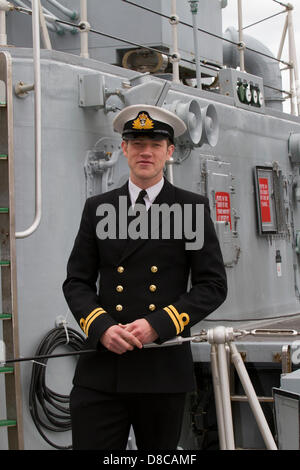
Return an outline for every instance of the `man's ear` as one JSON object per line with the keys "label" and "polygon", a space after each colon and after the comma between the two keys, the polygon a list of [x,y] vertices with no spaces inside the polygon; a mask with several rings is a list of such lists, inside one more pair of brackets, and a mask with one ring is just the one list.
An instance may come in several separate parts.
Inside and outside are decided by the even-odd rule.
{"label": "man's ear", "polygon": [[168,161],[172,156],[175,149],[175,146],[172,144],[168,146],[167,151],[167,156],[168,158],[167,157]]}
{"label": "man's ear", "polygon": [[128,154],[127,155],[128,142],[127,142],[123,140],[121,144],[122,149],[123,153],[125,156],[126,158]]}

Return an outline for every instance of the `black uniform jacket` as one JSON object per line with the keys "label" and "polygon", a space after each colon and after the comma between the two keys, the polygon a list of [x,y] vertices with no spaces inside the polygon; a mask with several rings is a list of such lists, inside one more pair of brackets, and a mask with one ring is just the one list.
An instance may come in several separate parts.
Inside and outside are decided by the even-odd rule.
{"label": "black uniform jacket", "polygon": [[125,196],[129,202],[128,182],[120,188],[90,198],[86,201],[79,230],[67,265],[67,277],[63,285],[64,294],[70,309],[87,337],[86,348],[98,349],[95,353],[87,353],[79,357],[74,379],[75,384],[108,392],[183,392],[193,390],[195,386],[191,350],[189,341],[180,345],[146,349],[135,349],[119,355],[106,350],[99,341],[100,336],[111,326],[120,323],[125,324],[140,318],[146,318],[159,335],[157,343],[162,343],[177,336],[189,336],[190,328],[216,309],[226,299],[227,287],[225,270],[219,245],[211,218],[207,198],[174,186],[165,180],[163,188],[155,200],[155,204],[172,204],[189,205],[195,209],[196,204],[204,204],[204,243],[202,248],[196,250],[186,249],[186,239],[174,237],[167,239],[165,237],[133,240],[101,239],[97,236],[97,225],[102,217],[96,214],[100,205],[110,203],[116,208],[118,230],[119,196]]}

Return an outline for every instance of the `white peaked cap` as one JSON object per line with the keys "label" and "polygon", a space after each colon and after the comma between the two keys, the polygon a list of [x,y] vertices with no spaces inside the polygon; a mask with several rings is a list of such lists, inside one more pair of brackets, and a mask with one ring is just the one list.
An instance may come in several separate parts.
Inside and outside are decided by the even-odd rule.
{"label": "white peaked cap", "polygon": [[[186,130],[186,126],[182,119],[172,112],[157,106],[137,104],[126,107],[120,111],[113,121],[113,127],[115,131],[121,134],[127,129],[127,132],[130,132],[131,126],[131,122],[133,122],[137,119],[139,115],[145,112],[148,114],[149,118],[152,122],[152,129],[145,127],[145,129],[140,127],[137,132],[141,134],[144,132],[148,134],[155,133],[160,133],[160,129],[167,129],[167,125],[173,130],[175,138],[183,134]],[[131,132],[136,132],[134,127]]]}

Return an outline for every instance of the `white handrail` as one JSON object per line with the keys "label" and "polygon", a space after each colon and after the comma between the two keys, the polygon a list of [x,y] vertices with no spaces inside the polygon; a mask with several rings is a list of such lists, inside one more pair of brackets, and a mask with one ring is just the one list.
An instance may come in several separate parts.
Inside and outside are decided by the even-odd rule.
{"label": "white handrail", "polygon": [[241,356],[234,342],[234,335],[240,333],[234,332],[233,328],[227,328],[223,326],[219,326],[207,331],[207,340],[211,345],[211,361],[214,390],[216,402],[216,407],[220,444],[221,450],[231,450],[235,449],[233,424],[230,396],[229,379],[229,370],[227,361],[225,345],[229,346],[230,352],[230,358],[234,365],[241,382],[265,444],[268,450],[277,450],[277,446],[270,430],[266,419],[263,413],[258,399]]}
{"label": "white handrail", "polygon": [[30,236],[38,227],[41,221],[42,207],[41,169],[41,83],[40,60],[40,35],[39,12],[39,0],[32,0],[32,19],[33,41],[33,53],[34,75],[34,94],[35,116],[35,217],[31,226],[27,229],[21,232],[16,232],[16,238],[24,238]]}
{"label": "white handrail", "polygon": [[[88,30],[86,29],[87,30],[82,30],[80,33],[81,51],[80,56],[85,58],[89,58],[88,45]],[[81,23],[86,24],[88,23],[87,16],[87,1],[85,0],[80,0],[80,9]]]}
{"label": "white handrail", "polygon": [[52,47],[49,35],[48,30],[43,11],[41,4],[41,1],[39,0],[39,14],[41,29],[42,37],[44,44],[45,48],[46,48],[51,51]]}
{"label": "white handrail", "polygon": [[197,20],[198,6],[199,0],[189,0],[192,15],[193,25],[194,50],[195,54],[196,74],[196,76],[197,88],[201,89],[202,85],[201,84],[201,77],[200,58],[198,42],[198,27]]}
{"label": "white handrail", "polygon": [[7,45],[6,23],[6,12],[12,9],[13,8],[12,4],[8,2],[5,0],[0,0],[0,46],[4,46]]}
{"label": "white handrail", "polygon": [[173,82],[178,83],[180,83],[179,72],[179,62],[180,58],[178,50],[178,37],[177,28],[179,20],[178,16],[177,15],[176,4],[176,0],[171,0],[171,18],[170,22],[172,26],[172,45],[173,49],[172,53],[173,57],[172,64],[173,78]]}
{"label": "white handrail", "polygon": [[7,45],[6,25],[6,12],[2,10],[0,10],[0,46],[5,45]]}
{"label": "white handrail", "polygon": [[[293,79],[292,90],[292,100],[295,95],[297,101],[296,106],[297,111],[300,116],[300,89],[299,74],[297,58],[296,48],[293,19],[293,6],[289,4],[288,13],[287,11],[288,18],[288,22],[289,44],[290,62],[292,62],[292,73],[294,74]],[[293,114],[296,114],[295,109]]]}
{"label": "white handrail", "polygon": [[238,15],[239,35],[239,39],[240,47],[239,45],[240,57],[240,69],[243,73],[245,70],[244,52],[245,46],[243,42],[243,23],[242,4],[242,0],[238,0]]}

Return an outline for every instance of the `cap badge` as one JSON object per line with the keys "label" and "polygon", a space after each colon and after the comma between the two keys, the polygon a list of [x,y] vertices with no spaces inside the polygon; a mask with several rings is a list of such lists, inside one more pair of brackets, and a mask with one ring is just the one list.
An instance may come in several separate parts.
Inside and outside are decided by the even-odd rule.
{"label": "cap badge", "polygon": [[152,121],[147,113],[143,112],[141,112],[138,116],[133,122],[132,127],[134,129],[153,129],[154,125],[153,121]]}

